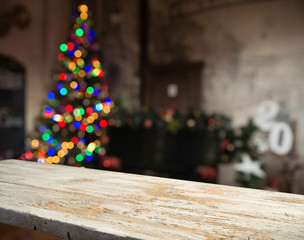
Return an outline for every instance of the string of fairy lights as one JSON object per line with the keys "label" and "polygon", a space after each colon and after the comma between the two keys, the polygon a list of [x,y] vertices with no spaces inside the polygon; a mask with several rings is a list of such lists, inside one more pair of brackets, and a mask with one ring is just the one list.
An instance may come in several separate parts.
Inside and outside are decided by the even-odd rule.
{"label": "string of fairy lights", "polygon": [[115,105],[109,96],[107,84],[102,80],[103,72],[101,63],[96,57],[92,58],[91,55],[98,50],[98,45],[93,43],[94,31],[90,29],[90,19],[87,5],[80,5],[78,8],[78,13],[73,13],[72,17],[74,25],[69,42],[60,44],[60,52],[57,56],[58,59],[68,71],[55,74],[54,79],[56,83],[54,89],[47,94],[48,103],[44,105],[42,113],[43,123],[39,128],[39,136],[35,138],[27,139],[26,143],[32,148],[23,155],[26,160],[35,160],[41,163],[64,163],[72,165],[78,162],[81,166],[85,162],[90,162],[99,157],[105,155],[105,150],[102,146],[103,129],[108,125],[107,120],[103,118],[108,114]]}

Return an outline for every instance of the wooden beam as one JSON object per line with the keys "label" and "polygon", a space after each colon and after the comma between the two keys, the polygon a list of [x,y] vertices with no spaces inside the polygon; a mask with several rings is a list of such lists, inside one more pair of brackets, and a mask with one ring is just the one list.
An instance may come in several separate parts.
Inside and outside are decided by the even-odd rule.
{"label": "wooden beam", "polygon": [[139,43],[140,47],[139,62],[139,71],[141,80],[140,89],[140,97],[141,105],[147,104],[146,103],[146,91],[147,91],[146,87],[147,69],[149,62],[149,53],[148,49],[149,43],[149,17],[150,12],[148,0],[138,0],[139,24],[138,33],[139,31]]}
{"label": "wooden beam", "polygon": [[66,239],[197,239],[219,239],[223,238],[246,239],[304,239],[304,196],[298,195],[209,184],[178,180],[105,171],[64,166],[43,164],[13,160],[0,161],[0,222],[16,226],[33,229]]}

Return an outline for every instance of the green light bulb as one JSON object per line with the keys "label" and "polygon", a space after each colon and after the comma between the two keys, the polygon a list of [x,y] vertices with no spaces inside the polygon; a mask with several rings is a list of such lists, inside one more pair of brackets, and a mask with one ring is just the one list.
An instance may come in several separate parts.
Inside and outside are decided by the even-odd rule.
{"label": "green light bulb", "polygon": [[75,32],[75,34],[79,37],[83,36],[83,32],[84,33],[82,29],[78,28]]}
{"label": "green light bulb", "polygon": [[65,44],[61,44],[60,46],[60,50],[63,52],[67,51],[67,45]]}
{"label": "green light bulb", "polygon": [[88,87],[86,90],[86,91],[88,94],[92,94],[94,92],[94,88],[92,87]]}
{"label": "green light bulb", "polygon": [[83,156],[81,154],[77,154],[79,155],[76,155],[76,161],[81,162],[83,160]]}
{"label": "green light bulb", "polygon": [[88,133],[92,133],[94,130],[93,126],[88,126],[86,130]]}

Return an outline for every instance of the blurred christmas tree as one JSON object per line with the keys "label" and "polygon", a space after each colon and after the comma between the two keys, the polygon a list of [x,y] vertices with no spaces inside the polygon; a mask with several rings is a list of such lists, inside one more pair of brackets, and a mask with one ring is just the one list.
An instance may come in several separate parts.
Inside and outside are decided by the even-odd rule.
{"label": "blurred christmas tree", "polygon": [[98,163],[102,160],[105,153],[103,146],[103,139],[107,140],[104,129],[108,123],[104,118],[111,110],[114,104],[109,97],[108,87],[103,78],[103,73],[101,63],[95,56],[98,49],[98,45],[93,43],[92,39],[95,34],[91,27],[90,13],[86,5],[80,5],[78,8],[79,13],[72,13],[73,27],[69,42],[60,45],[61,52],[58,55],[58,59],[66,69],[55,76],[54,78],[56,82],[52,91],[47,94],[48,103],[43,106],[41,125],[39,130],[33,138],[26,140],[28,150],[23,157],[27,160],[32,160],[44,163],[58,163],[90,167],[98,167]]}
{"label": "blurred christmas tree", "polygon": [[235,169],[237,173],[236,179],[243,187],[258,188],[264,178],[265,178],[264,165],[261,157],[262,155],[258,150],[258,148],[254,141],[254,135],[259,129],[254,123],[253,119],[249,119],[247,125],[241,128],[240,134],[238,134],[234,143],[238,152],[239,163],[235,165]]}

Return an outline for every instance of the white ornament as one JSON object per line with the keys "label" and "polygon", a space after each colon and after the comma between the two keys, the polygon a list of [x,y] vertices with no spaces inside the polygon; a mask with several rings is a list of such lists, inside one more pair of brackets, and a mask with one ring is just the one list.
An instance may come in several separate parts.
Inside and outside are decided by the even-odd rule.
{"label": "white ornament", "polygon": [[272,127],[270,133],[268,137],[269,146],[272,151],[273,152],[278,155],[282,156],[287,154],[291,151],[293,143],[293,133],[290,126],[286,123],[284,122],[276,122]]}
{"label": "white ornament", "polygon": [[265,143],[265,141],[260,138],[255,138],[254,140],[254,144],[257,148],[258,153],[262,153],[261,154],[266,152],[269,149],[267,143]]}
{"label": "white ornament", "polygon": [[235,165],[235,170],[240,172],[244,173],[247,178],[249,178],[250,174],[252,174],[260,178],[264,178],[265,177],[265,173],[261,168],[261,164],[263,164],[259,161],[252,161],[250,157],[247,153],[245,153],[241,155],[242,162]]}

